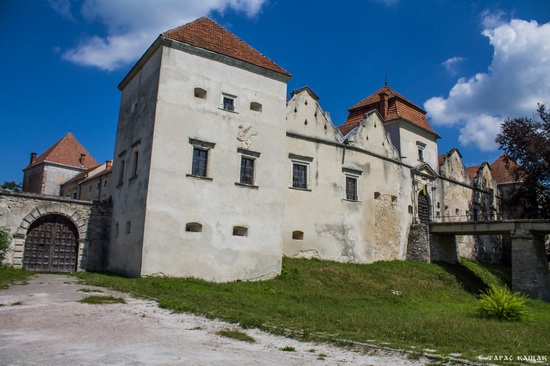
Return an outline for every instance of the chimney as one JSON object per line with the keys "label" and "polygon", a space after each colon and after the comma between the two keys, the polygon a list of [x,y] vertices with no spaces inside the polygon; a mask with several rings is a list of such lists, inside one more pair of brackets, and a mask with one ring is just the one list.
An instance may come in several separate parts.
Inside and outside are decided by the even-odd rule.
{"label": "chimney", "polygon": [[84,163],[86,154],[81,153],[80,156],[79,163],[80,161],[81,166],[84,166]]}
{"label": "chimney", "polygon": [[386,91],[379,93],[380,100],[379,111],[385,121],[386,117],[387,119],[388,107],[388,100],[387,98],[389,95]]}
{"label": "chimney", "polygon": [[36,160],[36,155],[38,155],[34,152],[31,152],[30,157],[30,164],[33,164]]}
{"label": "chimney", "polygon": [[106,161],[105,165],[106,163],[105,169],[107,170],[111,168],[112,166],[112,160],[106,160]]}

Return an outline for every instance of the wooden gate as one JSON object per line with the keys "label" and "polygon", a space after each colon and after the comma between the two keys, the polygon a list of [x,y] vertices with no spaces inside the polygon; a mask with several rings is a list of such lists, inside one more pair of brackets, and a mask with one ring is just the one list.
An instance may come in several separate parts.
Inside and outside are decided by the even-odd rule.
{"label": "wooden gate", "polygon": [[418,217],[421,223],[428,224],[430,221],[431,214],[430,211],[430,201],[428,196],[424,191],[420,191],[418,197]]}
{"label": "wooden gate", "polygon": [[59,215],[46,215],[35,221],[29,228],[25,242],[25,247],[23,260],[23,264],[26,269],[30,271],[53,272],[73,272],[77,270],[78,248],[78,231],[74,224],[68,219]]}

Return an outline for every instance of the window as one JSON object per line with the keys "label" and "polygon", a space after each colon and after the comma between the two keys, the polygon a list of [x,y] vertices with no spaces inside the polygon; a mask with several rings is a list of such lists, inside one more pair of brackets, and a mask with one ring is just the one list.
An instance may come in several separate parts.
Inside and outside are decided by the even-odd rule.
{"label": "window", "polygon": [[355,201],[359,201],[359,178],[362,174],[362,171],[354,169],[346,168],[341,168],[345,176],[345,186],[346,200]]}
{"label": "window", "polygon": [[308,190],[310,184],[309,180],[310,174],[309,170],[310,168],[310,164],[313,160],[313,158],[304,156],[297,155],[290,153],[289,157],[291,160],[291,181],[290,183],[292,188]]}
{"label": "window", "polygon": [[295,240],[303,240],[304,235],[303,231],[299,231],[297,230],[292,232],[292,239]]}
{"label": "window", "polygon": [[254,159],[248,157],[242,156],[241,158],[240,181],[241,184],[253,185],[254,183]]}
{"label": "window", "polygon": [[248,232],[248,228],[243,226],[234,226],[233,229],[233,236],[247,236]]}
{"label": "window", "polygon": [[118,176],[118,181],[117,186],[119,186],[123,184],[124,173],[125,167],[125,152],[121,152],[123,153],[119,154],[120,170]]}
{"label": "window", "polygon": [[207,91],[201,88],[198,88],[198,87],[194,89],[194,96],[197,97],[195,98],[206,99],[207,95]]}
{"label": "window", "polygon": [[293,163],[292,183],[292,187],[297,188],[307,189],[307,181],[308,183],[307,176],[307,170],[308,166],[303,164],[295,163]]}
{"label": "window", "polygon": [[103,184],[104,189],[107,185],[108,180],[104,180],[103,183]]}
{"label": "window", "polygon": [[206,177],[207,175],[208,150],[204,150],[196,147],[194,147],[193,152],[192,173],[190,174],[197,176]]}
{"label": "window", "polygon": [[75,193],[77,192],[73,193],[73,199],[77,199],[77,193]]}
{"label": "window", "polygon": [[358,200],[357,188],[357,178],[355,177],[350,176],[346,176],[346,199],[356,201]]}
{"label": "window", "polygon": [[200,223],[194,222],[189,222],[191,223],[187,223],[186,226],[185,231],[188,232],[202,232],[202,226]]}
{"label": "window", "polygon": [[92,192],[92,185],[90,185],[88,191],[88,193]]}
{"label": "window", "polygon": [[223,100],[223,109],[231,111],[234,111],[234,99],[229,97],[224,97]]}
{"label": "window", "polygon": [[257,102],[251,102],[250,105],[250,109],[253,111],[261,112],[262,110],[262,104],[261,104]]}
{"label": "window", "polygon": [[131,230],[131,221],[127,221],[126,224],[126,234],[130,234]]}
{"label": "window", "polygon": [[101,182],[98,182],[96,187],[96,191],[99,191],[101,187]]}
{"label": "window", "polygon": [[426,146],[427,145],[419,141],[417,141],[418,159],[420,161],[424,162],[424,150]]}
{"label": "window", "polygon": [[134,156],[133,173],[133,177],[136,177],[138,174],[138,166],[139,150],[135,150],[134,152]]}
{"label": "window", "polygon": [[227,111],[236,112],[238,111],[237,104],[237,96],[228,94],[226,93],[222,93],[220,103],[220,108]]}
{"label": "window", "polygon": [[191,138],[190,137],[189,141],[192,146],[193,144],[192,157],[192,161],[191,172],[190,176],[195,177],[205,178],[211,180],[208,176],[209,152],[210,149],[214,148],[215,144]]}

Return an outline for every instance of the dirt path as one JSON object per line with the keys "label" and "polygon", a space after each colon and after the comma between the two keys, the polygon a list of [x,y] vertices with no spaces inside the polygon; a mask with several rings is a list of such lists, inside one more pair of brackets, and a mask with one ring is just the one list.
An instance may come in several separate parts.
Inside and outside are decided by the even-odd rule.
{"label": "dirt path", "polygon": [[[242,330],[255,339],[257,343],[248,343],[219,336],[215,333],[223,329],[239,329],[237,326],[188,314],[174,314],[159,308],[154,302],[130,297],[126,294],[91,286],[80,285],[74,277],[61,275],[39,274],[24,284],[14,285],[0,293],[0,365],[211,365],[424,365],[428,360],[408,360],[404,355],[378,351],[374,356],[353,352],[322,344],[306,343],[272,335],[256,330]],[[125,298],[128,304],[89,305],[77,301],[92,294],[79,291],[85,288],[104,292],[95,295],[111,295]],[[295,348],[295,352],[281,351],[286,346]]]}

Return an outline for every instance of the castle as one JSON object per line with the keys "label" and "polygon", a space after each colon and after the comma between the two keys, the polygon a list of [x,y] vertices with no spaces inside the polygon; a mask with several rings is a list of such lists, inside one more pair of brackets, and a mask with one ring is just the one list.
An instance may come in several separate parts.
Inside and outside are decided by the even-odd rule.
{"label": "castle", "polygon": [[[408,244],[412,226],[433,221],[489,220],[498,217],[501,196],[495,176],[502,177],[500,183],[509,178],[500,159],[496,163],[465,168],[457,148],[439,156],[437,142],[440,137],[429,124],[425,111],[387,85],[353,105],[345,124],[336,127],[321,106],[319,96],[307,86],[291,92],[287,101],[287,83],[292,75],[209,18],[200,19],[162,33],[119,84],[122,94],[113,163],[97,164],[89,154],[77,147],[72,154],[79,161],[66,164],[72,173],[56,179],[33,173],[48,160],[34,161],[25,169],[25,190],[49,194],[61,194],[65,199],[102,200],[112,197],[112,218],[109,239],[101,255],[107,270],[132,276],[155,275],[190,276],[213,281],[251,280],[268,278],[280,273],[282,256],[303,257],[362,263],[414,257]],[[500,238],[463,236],[458,241],[458,255],[494,262],[502,261],[504,252]],[[20,256],[10,258],[15,265],[24,265],[27,229],[33,225],[34,216],[17,229]],[[90,268],[86,261],[87,242],[76,232],[72,235],[82,243],[77,248],[76,268]],[[26,189],[39,181],[48,183],[48,190]]]}

